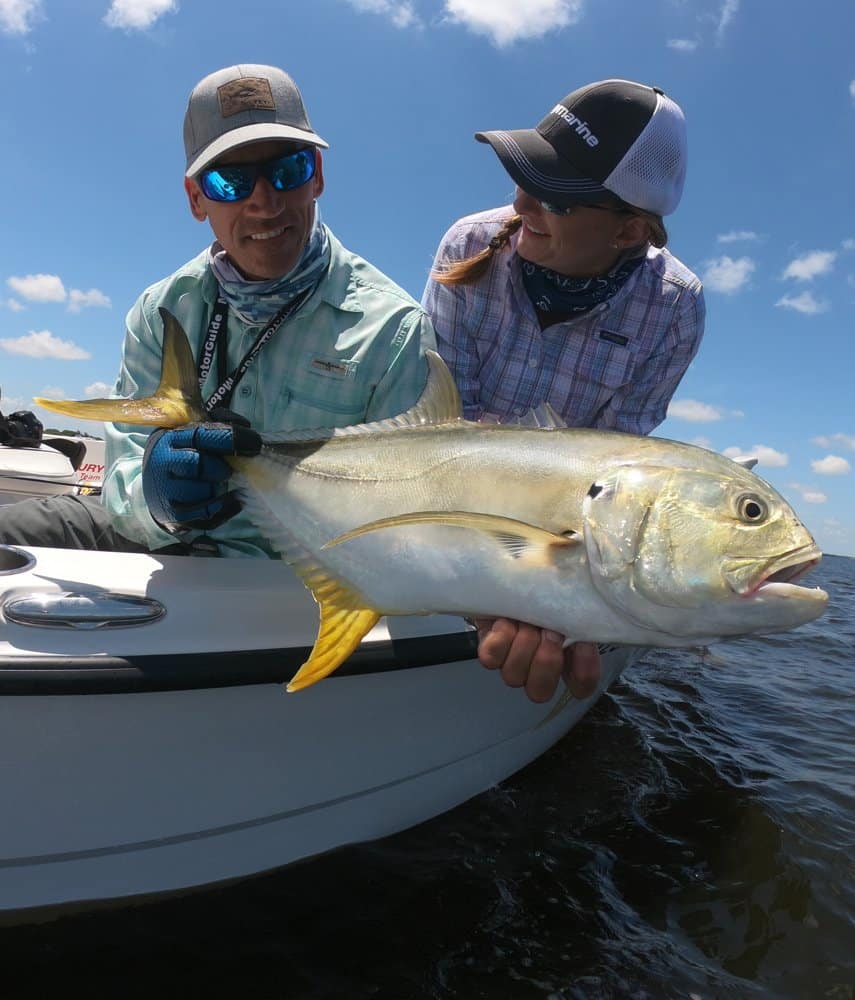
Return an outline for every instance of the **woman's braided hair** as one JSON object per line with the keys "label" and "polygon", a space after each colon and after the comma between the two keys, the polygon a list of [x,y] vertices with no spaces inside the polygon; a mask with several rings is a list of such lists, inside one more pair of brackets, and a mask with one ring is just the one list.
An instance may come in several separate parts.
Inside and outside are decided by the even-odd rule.
{"label": "woman's braided hair", "polygon": [[[510,239],[520,228],[522,220],[520,215],[511,215],[484,249],[462,260],[445,263],[440,269],[432,272],[432,277],[439,283],[447,285],[459,285],[472,284],[479,280],[487,271],[495,253],[505,249]],[[662,248],[667,244],[668,236],[662,217],[622,202],[614,207],[617,211],[638,216],[648,224],[648,242],[657,247]]]}

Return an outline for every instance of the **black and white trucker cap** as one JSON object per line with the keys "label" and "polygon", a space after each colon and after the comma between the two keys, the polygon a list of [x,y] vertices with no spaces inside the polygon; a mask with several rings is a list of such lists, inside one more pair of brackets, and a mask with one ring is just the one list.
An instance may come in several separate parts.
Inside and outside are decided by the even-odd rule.
{"label": "black and white trucker cap", "polygon": [[534,129],[476,132],[475,139],[490,144],[514,182],[529,195],[564,206],[607,202],[610,194],[633,206],[661,216],[674,212],[680,200],[686,173],[687,149],[685,117],[680,107],[658,88],[626,80],[612,79],[586,85],[565,96]]}

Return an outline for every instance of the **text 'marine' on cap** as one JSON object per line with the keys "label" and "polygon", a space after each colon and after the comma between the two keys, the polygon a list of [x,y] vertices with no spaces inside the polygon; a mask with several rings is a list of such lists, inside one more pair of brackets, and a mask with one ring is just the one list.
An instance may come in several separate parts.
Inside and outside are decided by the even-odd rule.
{"label": "text 'marine' on cap", "polygon": [[572,92],[555,105],[534,129],[475,133],[478,140],[489,143],[516,184],[532,197],[565,205],[595,203],[612,195],[633,206],[661,216],[673,212],[680,201],[686,174],[687,155],[686,122],[681,108],[658,88],[630,81],[614,79],[591,83]]}

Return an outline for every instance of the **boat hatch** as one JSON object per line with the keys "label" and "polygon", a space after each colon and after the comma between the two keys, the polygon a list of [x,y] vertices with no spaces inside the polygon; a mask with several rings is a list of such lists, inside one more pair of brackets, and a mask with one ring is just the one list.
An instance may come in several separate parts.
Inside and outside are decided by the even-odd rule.
{"label": "boat hatch", "polygon": [[157,601],[151,598],[113,593],[106,591],[97,593],[49,593],[19,594],[3,602],[2,611],[6,620],[20,625],[87,630],[106,628],[122,628],[147,624],[159,620],[165,613],[165,607]]}
{"label": "boat hatch", "polygon": [[30,553],[12,546],[0,545],[0,576],[27,571],[35,565],[35,559]]}

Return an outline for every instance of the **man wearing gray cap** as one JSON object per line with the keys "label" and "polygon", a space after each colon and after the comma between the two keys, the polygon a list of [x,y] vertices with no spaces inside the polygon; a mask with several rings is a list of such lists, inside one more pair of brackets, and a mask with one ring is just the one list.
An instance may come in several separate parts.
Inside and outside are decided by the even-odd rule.
{"label": "man wearing gray cap", "polygon": [[317,201],[324,188],[322,151],[328,144],[312,129],[298,87],[286,72],[271,66],[246,64],[223,69],[202,79],[191,92],[184,121],[185,187],[192,216],[211,225],[215,241],[174,273],[145,290],[129,312],[117,396],[140,398],[152,394],[161,377],[163,309],[174,315],[186,333],[198,365],[201,391],[212,421],[195,428],[153,431],[127,425],[106,424],[106,466],[101,503],[72,496],[15,505],[0,514],[0,542],[121,551],[160,551],[241,556],[273,556],[274,550],[245,514],[229,483],[231,469],[222,455],[257,453],[261,433],[348,425],[398,415],[416,402],[428,377],[423,349],[435,346],[431,324],[418,303],[371,264],[344,248],[322,221]]}
{"label": "man wearing gray cap", "polygon": [[[185,187],[193,217],[210,223],[215,239],[211,246],[170,276],[145,291],[130,313],[117,394],[145,397],[156,385],[160,376],[162,325],[158,309],[167,308],[185,329],[198,364],[203,397],[215,420],[224,406],[259,432],[348,425],[396,415],[414,404],[424,387],[427,371],[422,351],[434,343],[430,322],[414,301],[375,267],[343,247],[321,219],[318,201],[324,187],[322,152],[328,145],[311,127],[298,87],[283,70],[263,65],[239,65],[207,75],[191,92],[184,122]],[[197,432],[190,448],[181,429],[151,433],[120,425],[107,426],[107,466],[102,496],[119,533],[154,549],[179,540],[189,545],[216,545],[221,555],[273,554],[228,487],[229,466],[218,456],[225,450],[249,453],[261,443],[236,422],[224,439],[219,427],[208,437]]]}
{"label": "man wearing gray cap", "polygon": [[[476,133],[476,139],[489,144],[516,187],[514,204],[467,216],[454,223],[442,240],[421,302],[433,320],[439,351],[453,372],[468,419],[514,419],[547,401],[568,425],[649,434],[665,417],[668,403],[698,348],[703,334],[705,310],[700,279],[665,248],[667,235],[662,217],[674,211],[681,199],[687,164],[686,122],[681,108],[657,87],[613,78],[582,86],[557,102],[535,128]],[[479,623],[481,661],[500,670],[508,683],[523,683],[531,693],[539,677],[553,678],[566,657],[562,636],[499,619]],[[596,648],[580,645],[573,652],[574,677],[598,672]]]}

